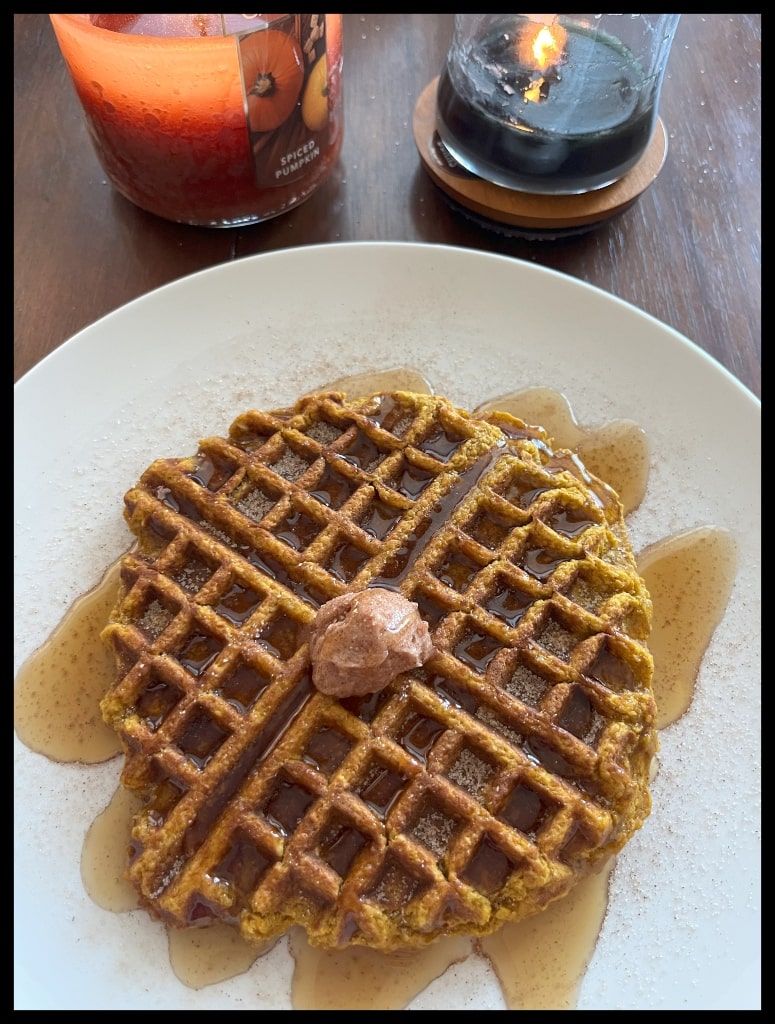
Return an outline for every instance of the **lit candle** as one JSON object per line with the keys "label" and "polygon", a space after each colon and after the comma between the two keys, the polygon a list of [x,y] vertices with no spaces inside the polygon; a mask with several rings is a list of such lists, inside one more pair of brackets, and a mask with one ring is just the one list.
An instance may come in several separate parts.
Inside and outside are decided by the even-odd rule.
{"label": "lit candle", "polygon": [[168,219],[201,225],[224,226],[262,221],[296,205],[312,193],[328,174],[340,151],[342,138],[341,71],[341,15],[252,15],[248,14],[90,15],[51,14],[51,21],[83,109],[96,154],[113,185],[137,206]]}
{"label": "lit candle", "polygon": [[646,150],[656,123],[659,90],[675,25],[643,34],[645,52],[636,52],[601,27],[599,18],[679,19],[677,15],[498,15],[457,15],[456,37],[439,80],[437,99],[437,126],[441,139],[458,162],[482,178],[513,189],[537,193],[576,194],[603,187],[621,178]]}

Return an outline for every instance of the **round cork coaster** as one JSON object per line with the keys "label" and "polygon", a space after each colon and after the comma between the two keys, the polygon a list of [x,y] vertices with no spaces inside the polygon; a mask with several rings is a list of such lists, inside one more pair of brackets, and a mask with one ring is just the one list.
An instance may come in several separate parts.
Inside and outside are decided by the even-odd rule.
{"label": "round cork coaster", "polygon": [[492,226],[519,229],[514,233],[525,233],[524,228],[533,237],[554,237],[590,229],[599,223],[621,213],[633,204],[653,182],[664,165],[667,152],[667,138],[663,122],[659,117],[649,146],[637,164],[618,181],[604,188],[579,195],[552,196],[519,192],[489,182],[473,174],[459,164],[445,147],[436,130],[436,101],[437,77],[426,88],[417,100],[413,120],[414,137],[423,164],[433,180],[446,194],[482,223],[492,222]]}

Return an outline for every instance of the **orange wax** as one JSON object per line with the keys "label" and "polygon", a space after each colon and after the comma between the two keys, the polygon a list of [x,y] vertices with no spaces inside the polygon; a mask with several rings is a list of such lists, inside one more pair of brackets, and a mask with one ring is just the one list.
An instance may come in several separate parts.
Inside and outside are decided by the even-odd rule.
{"label": "orange wax", "polygon": [[[264,221],[302,202],[324,181],[338,156],[342,140],[341,88],[341,15],[268,15],[272,25],[253,31],[258,23],[249,15],[226,15],[225,34],[220,15],[128,15],[124,16],[53,14],[49,15],[84,112],[96,153],[111,182],[125,197],[143,209],[170,220],[208,226],[227,226]],[[250,104],[281,112],[279,125],[269,116],[249,118],[248,95],[256,80],[242,77],[265,67],[272,94]],[[306,91],[319,87],[321,71],[328,74],[322,101],[329,109],[308,127],[302,112]],[[291,94],[280,104],[281,73],[290,68],[296,99]],[[148,19],[168,19],[150,35]],[[277,58],[277,40],[285,44]],[[324,66],[312,71],[320,59]]]}

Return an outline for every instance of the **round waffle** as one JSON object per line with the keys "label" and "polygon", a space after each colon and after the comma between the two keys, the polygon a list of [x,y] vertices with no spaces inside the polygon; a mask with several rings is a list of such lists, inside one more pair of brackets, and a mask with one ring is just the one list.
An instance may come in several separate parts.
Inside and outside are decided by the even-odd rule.
{"label": "round waffle", "polygon": [[[292,409],[241,414],[224,437],[207,438],[191,458],[156,460],[125,497],[125,514],[137,544],[122,560],[120,599],[103,634],[116,656],[117,679],[101,703],[104,718],[118,733],[126,756],[121,783],[144,796],[144,807],[134,820],[127,872],[144,906],[168,924],[186,927],[223,919],[258,943],[300,924],[312,943],[336,949],[355,943],[385,950],[428,943],[442,934],[481,935],[542,909],[622,847],[650,813],[649,768],[657,744],[648,637],[652,605],[636,567],[618,498],[569,452],[553,451],[545,433],[503,413],[477,419],[438,396],[396,391],[353,400],[336,391],[302,398]],[[307,639],[318,609],[333,596],[376,586],[398,591],[417,605],[430,629],[435,651],[423,666],[399,675],[382,691],[345,699],[322,694],[312,683]]]}

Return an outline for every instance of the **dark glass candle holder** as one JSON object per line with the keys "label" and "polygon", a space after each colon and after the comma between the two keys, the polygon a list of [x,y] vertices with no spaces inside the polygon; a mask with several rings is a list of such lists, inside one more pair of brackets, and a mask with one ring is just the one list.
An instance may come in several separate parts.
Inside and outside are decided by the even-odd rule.
{"label": "dark glass candle holder", "polygon": [[457,14],[453,39],[438,83],[436,123],[440,139],[458,163],[481,178],[512,190],[549,195],[573,195],[600,189],[621,179],[644,155],[656,126],[661,88],[680,14]]}

